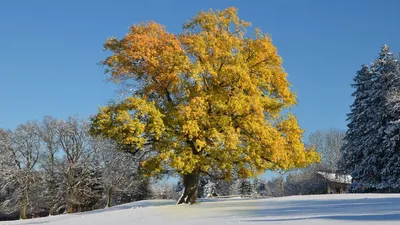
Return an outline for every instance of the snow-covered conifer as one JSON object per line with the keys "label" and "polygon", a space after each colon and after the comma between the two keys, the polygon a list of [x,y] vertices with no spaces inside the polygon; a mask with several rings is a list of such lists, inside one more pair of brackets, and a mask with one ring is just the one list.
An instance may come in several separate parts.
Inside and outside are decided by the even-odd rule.
{"label": "snow-covered conifer", "polygon": [[206,198],[214,196],[218,196],[216,184],[210,181],[208,181],[208,183],[204,186],[204,190],[203,197],[207,197]]}
{"label": "snow-covered conifer", "polygon": [[351,107],[351,113],[347,115],[349,122],[344,144],[341,149],[342,154],[339,162],[341,170],[351,174],[354,180],[363,184],[364,186],[374,188],[385,188],[390,187],[390,183],[393,183],[393,178],[387,178],[388,174],[396,172],[392,168],[399,162],[394,154],[398,137],[398,132],[396,123],[399,114],[394,109],[397,104],[395,98],[399,88],[398,75],[398,70],[399,64],[396,56],[389,49],[385,44],[382,48],[378,58],[368,67],[364,65],[355,78],[353,86],[356,91],[352,94],[355,98],[354,102]]}

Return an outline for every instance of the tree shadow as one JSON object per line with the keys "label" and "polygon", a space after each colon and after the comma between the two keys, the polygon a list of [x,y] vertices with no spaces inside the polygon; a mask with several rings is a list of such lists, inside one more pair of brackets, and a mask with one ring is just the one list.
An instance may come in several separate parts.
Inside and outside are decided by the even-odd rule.
{"label": "tree shadow", "polygon": [[140,200],[142,201],[137,201],[135,202],[118,205],[108,208],[95,210],[71,214],[72,215],[91,214],[114,211],[124,210],[131,209],[140,208],[155,207],[171,205],[175,205],[177,201],[173,200],[156,200],[158,201],[152,200]]}
{"label": "tree shadow", "polygon": [[[227,210],[233,215],[248,218],[264,217],[259,219],[247,220],[248,222],[285,221],[315,219],[346,220],[373,221],[400,221],[400,198],[377,198],[369,199],[353,199],[345,200],[341,199],[337,200],[313,200],[279,201],[270,201],[258,202],[258,206],[254,203],[249,202],[243,207],[237,209]],[[270,219],[265,219],[263,218],[274,217]],[[261,207],[264,203],[265,207]],[[278,217],[284,217],[281,219]]]}
{"label": "tree shadow", "polygon": [[256,220],[258,219],[250,220],[241,220],[241,222],[273,222],[294,221],[306,220],[315,219],[327,219],[334,220],[355,221],[400,221],[400,214],[383,214],[379,215],[355,215],[333,216],[323,216],[307,217],[293,218],[271,219],[262,219]]}

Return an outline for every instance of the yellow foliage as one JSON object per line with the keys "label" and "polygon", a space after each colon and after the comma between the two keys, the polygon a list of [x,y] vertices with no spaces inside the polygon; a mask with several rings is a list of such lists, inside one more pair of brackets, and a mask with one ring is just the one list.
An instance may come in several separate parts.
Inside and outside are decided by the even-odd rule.
{"label": "yellow foliage", "polygon": [[183,33],[177,35],[168,33],[164,27],[154,22],[133,25],[123,39],[110,38],[103,46],[112,53],[103,63],[114,82],[132,81],[137,85],[132,96],[119,103],[100,108],[99,112],[92,120],[92,132],[113,139],[122,146],[129,148],[133,151],[142,150],[152,150],[143,166],[151,176],[160,173],[166,168],[172,168],[181,174],[200,172],[210,173],[229,179],[235,174],[244,177],[257,175],[266,170],[287,170],[298,167],[305,167],[319,160],[319,156],[313,148],[306,148],[302,140],[303,132],[293,115],[282,115],[282,109],[296,105],[296,96],[290,89],[287,74],[282,66],[282,60],[270,38],[257,29],[252,36],[247,35],[246,29],[252,24],[239,19],[236,8],[229,8],[222,11],[214,11],[202,12],[185,24]]}

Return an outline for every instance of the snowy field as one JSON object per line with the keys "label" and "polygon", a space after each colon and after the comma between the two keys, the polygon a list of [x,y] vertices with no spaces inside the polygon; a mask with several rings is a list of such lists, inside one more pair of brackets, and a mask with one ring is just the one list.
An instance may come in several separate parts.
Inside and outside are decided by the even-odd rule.
{"label": "snowy field", "polygon": [[22,221],[0,222],[0,225],[11,224],[38,225],[36,224],[55,225],[71,224],[76,225],[110,225],[141,224],[145,225],[168,224],[218,225],[227,224],[282,224],[305,225],[334,224],[400,224],[400,194],[344,194],[340,195],[297,196],[277,198],[252,200],[240,199],[206,200],[196,205],[174,205],[174,201],[164,200],[153,200],[136,202],[107,209],[83,213],[40,218]]}

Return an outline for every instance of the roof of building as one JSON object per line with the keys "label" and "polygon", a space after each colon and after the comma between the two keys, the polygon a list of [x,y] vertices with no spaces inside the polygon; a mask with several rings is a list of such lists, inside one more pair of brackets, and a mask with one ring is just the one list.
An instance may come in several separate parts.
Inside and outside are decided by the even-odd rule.
{"label": "roof of building", "polygon": [[342,175],[333,173],[319,172],[320,171],[316,172],[319,174],[329,181],[338,183],[347,184],[351,184],[352,179],[351,175]]}

